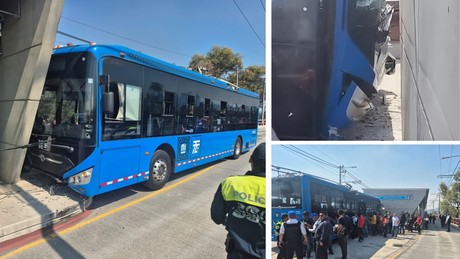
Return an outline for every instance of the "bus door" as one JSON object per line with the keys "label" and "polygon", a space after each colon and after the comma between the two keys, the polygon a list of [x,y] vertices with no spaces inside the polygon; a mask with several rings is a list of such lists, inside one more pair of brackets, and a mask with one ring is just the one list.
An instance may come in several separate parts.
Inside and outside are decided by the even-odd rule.
{"label": "bus door", "polygon": [[366,207],[366,203],[364,202],[359,202],[358,205],[358,213],[361,214],[365,215],[367,211]]}
{"label": "bus door", "polygon": [[103,192],[138,182],[140,178],[148,177],[148,172],[139,172],[141,125],[141,109],[140,103],[142,95],[142,88],[138,86],[116,82],[110,82],[103,95],[104,111],[102,126],[102,134],[100,148],[100,175],[99,182],[102,193]]}

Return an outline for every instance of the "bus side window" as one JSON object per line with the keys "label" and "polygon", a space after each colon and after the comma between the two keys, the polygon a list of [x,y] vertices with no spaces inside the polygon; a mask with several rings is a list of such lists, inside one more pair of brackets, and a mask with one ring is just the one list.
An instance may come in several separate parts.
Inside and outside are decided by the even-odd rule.
{"label": "bus side window", "polygon": [[[114,115],[107,114],[105,118],[103,139],[118,139],[139,137],[141,130],[141,119],[142,87],[131,85],[127,85],[120,83],[115,84],[111,84],[111,89],[114,89],[115,100],[114,109]],[[116,85],[116,87],[112,87],[112,85]]]}
{"label": "bus side window", "polygon": [[163,124],[162,135],[170,135],[174,134],[174,107],[175,93],[167,91],[164,91],[164,95],[163,116]]}

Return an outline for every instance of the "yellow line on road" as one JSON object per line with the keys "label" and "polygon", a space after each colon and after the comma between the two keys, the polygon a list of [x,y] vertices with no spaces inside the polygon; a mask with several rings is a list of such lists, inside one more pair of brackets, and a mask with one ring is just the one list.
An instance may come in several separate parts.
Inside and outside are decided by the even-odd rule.
{"label": "yellow line on road", "polygon": [[6,254],[0,257],[0,259],[4,259],[20,253],[37,246],[45,242],[58,236],[61,236],[79,229],[92,223],[111,215],[130,207],[155,196],[162,193],[174,188],[199,176],[203,174],[215,166],[213,165],[200,171],[184,179],[172,184],[165,187],[150,194],[128,203],[119,207],[113,209],[96,217],[90,219],[86,221],[81,222],[73,226],[46,237],[40,239],[17,249],[13,250]]}

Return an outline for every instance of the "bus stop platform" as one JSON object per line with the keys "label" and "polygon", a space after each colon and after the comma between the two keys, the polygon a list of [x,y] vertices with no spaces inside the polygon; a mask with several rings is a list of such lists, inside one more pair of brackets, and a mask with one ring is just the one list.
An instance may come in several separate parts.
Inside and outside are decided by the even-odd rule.
{"label": "bus stop platform", "polygon": [[[369,258],[377,259],[390,258],[394,258],[402,253],[416,241],[419,235],[416,231],[411,233],[407,230],[405,234],[399,234],[397,238],[391,238],[391,234],[389,234],[387,239],[379,235],[366,237],[363,242],[358,242],[358,238],[348,240],[348,258],[360,259]],[[332,245],[334,254],[329,256],[329,258],[337,259],[341,259],[341,249],[335,240]],[[276,242],[272,242],[272,259],[275,259],[279,251],[276,246]],[[315,254],[312,251],[311,258],[314,258]]]}
{"label": "bus stop platform", "polygon": [[4,184],[0,183],[0,248],[2,242],[18,237],[57,223],[74,215],[81,213],[90,205],[91,199],[80,195],[68,187],[64,184],[60,184],[47,176],[35,171],[30,171],[21,175],[21,180],[15,184]]}

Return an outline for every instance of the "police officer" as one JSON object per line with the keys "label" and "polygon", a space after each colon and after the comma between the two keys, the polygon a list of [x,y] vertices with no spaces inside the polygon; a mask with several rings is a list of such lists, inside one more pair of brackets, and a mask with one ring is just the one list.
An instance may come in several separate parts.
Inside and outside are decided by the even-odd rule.
{"label": "police officer", "polygon": [[289,219],[288,214],[283,213],[281,217],[281,221],[280,221],[275,224],[275,228],[274,231],[277,238],[277,245],[279,249],[279,252],[277,256],[277,259],[285,259],[286,257],[286,250],[285,246],[280,245],[280,230],[282,225]]}
{"label": "police officer", "polygon": [[303,258],[304,246],[308,243],[307,237],[307,233],[305,227],[303,223],[297,220],[297,216],[295,211],[288,211],[289,220],[282,225],[280,229],[280,246],[284,246],[286,249],[286,259],[292,259],[295,252],[297,258]]}
{"label": "police officer", "polygon": [[249,160],[252,169],[244,175],[227,177],[219,186],[217,190],[211,206],[211,218],[217,224],[221,224],[225,225],[228,232],[226,243],[227,258],[265,258],[265,189],[266,185],[265,178],[265,143],[261,143],[253,152]]}

